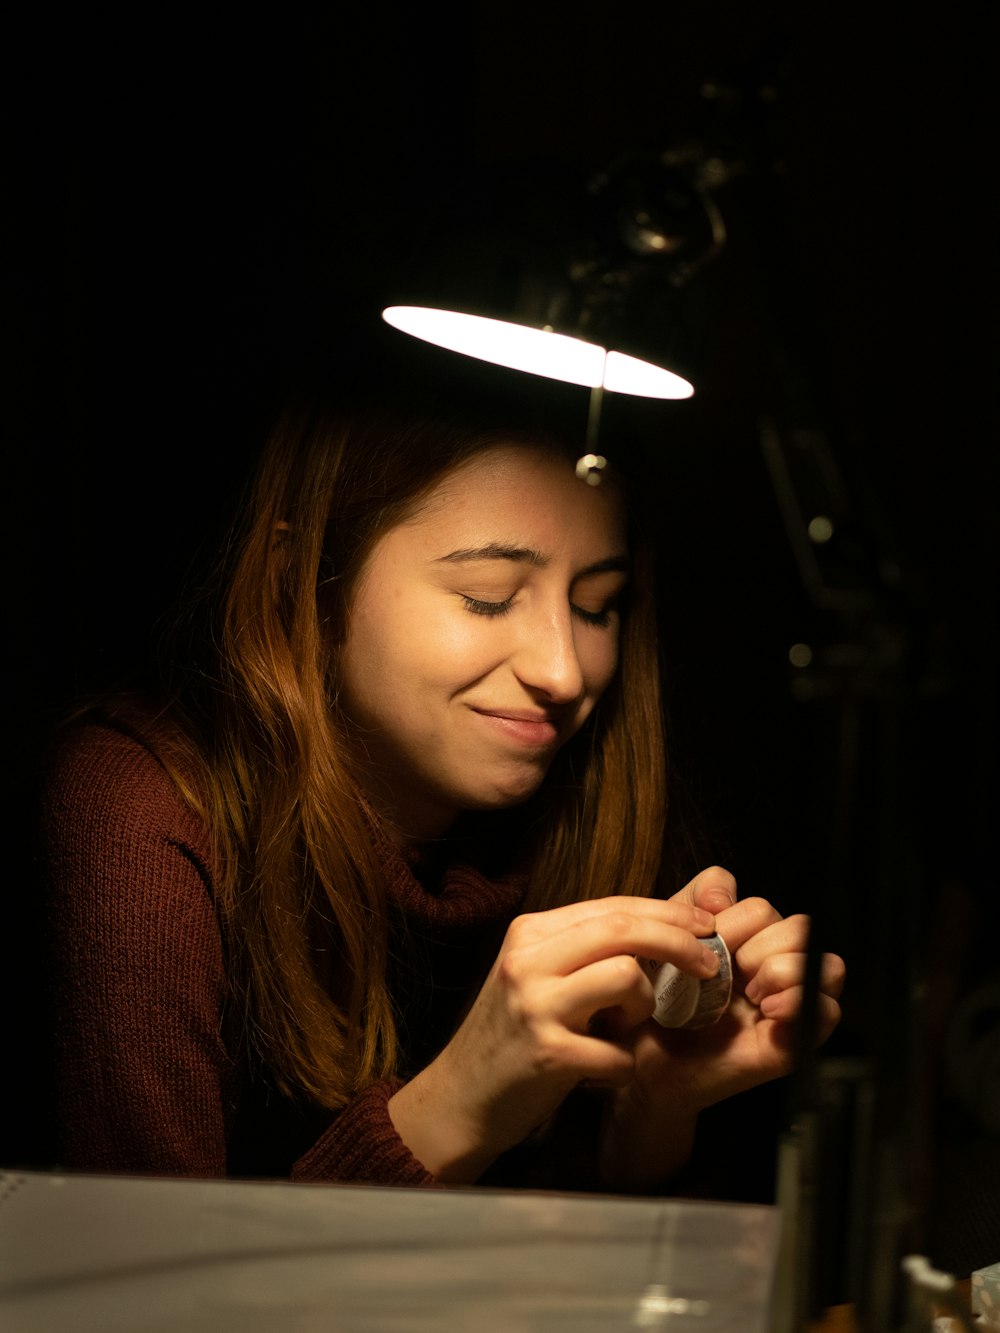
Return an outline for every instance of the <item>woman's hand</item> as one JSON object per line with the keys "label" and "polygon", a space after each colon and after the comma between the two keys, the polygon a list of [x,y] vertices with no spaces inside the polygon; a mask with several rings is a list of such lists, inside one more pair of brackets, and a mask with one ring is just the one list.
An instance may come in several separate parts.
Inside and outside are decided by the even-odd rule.
{"label": "woman's hand", "polygon": [[[715,930],[715,918],[709,911],[680,896],[671,902],[627,896],[588,901],[517,918],[510,926],[496,962],[461,1027],[439,1056],[389,1100],[389,1113],[401,1138],[428,1170],[444,1182],[473,1182],[499,1153],[519,1143],[551,1116],[571,1089],[585,1079],[615,1086],[633,1084],[636,1074],[631,1043],[618,1038],[645,1025],[653,1009],[652,987],[636,960],[636,955],[669,960],[698,978],[716,974],[719,959],[698,940]],[[610,1019],[606,1032],[598,1018]]]}
{"label": "woman's hand", "polygon": [[[620,1188],[643,1188],[660,1181],[684,1162],[698,1112],[718,1101],[789,1072],[792,1066],[794,1026],[802,1001],[810,919],[804,916],[781,917],[763,898],[736,901],[736,882],[728,872],[714,867],[699,874],[674,900],[700,905],[716,912],[716,929],[728,945],[733,961],[733,996],[728,1010],[716,1025],[694,1031],[666,1030],[649,1021],[619,1035],[629,1044],[634,1060],[634,1078],[614,1092],[603,1150],[604,1174]],[[838,1023],[845,966],[838,956],[827,953],[822,959],[814,1039],[823,1042]]]}
{"label": "woman's hand", "polygon": [[[724,870],[714,866],[698,875],[677,897],[716,912],[716,930],[726,942],[732,956],[734,970],[732,1003],[719,1023],[700,1032],[665,1034],[678,1038],[671,1045],[671,1067],[686,1085],[690,1097],[701,1109],[735,1093],[791,1071],[793,1026],[801,1007],[810,922],[804,914],[784,918],[761,897],[737,901],[735,878]],[[844,985],[844,961],[832,953],[822,958],[814,1040],[818,1045],[828,1038],[840,1020],[839,996]]]}

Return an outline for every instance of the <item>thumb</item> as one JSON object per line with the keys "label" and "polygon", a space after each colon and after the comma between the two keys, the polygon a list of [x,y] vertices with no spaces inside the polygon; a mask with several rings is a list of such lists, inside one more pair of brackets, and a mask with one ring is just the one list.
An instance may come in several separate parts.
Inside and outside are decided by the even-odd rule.
{"label": "thumb", "polygon": [[729,871],[714,865],[697,874],[674,898],[716,914],[734,905],[737,900],[737,886],[735,878]]}

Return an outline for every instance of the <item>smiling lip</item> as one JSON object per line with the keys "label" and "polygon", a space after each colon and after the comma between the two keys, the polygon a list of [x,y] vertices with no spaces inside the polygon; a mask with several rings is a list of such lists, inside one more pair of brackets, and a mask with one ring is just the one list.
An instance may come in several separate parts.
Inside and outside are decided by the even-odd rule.
{"label": "smiling lip", "polygon": [[493,710],[474,708],[473,711],[511,740],[528,745],[549,746],[559,739],[559,727],[550,715],[527,710],[509,709],[499,709]]}

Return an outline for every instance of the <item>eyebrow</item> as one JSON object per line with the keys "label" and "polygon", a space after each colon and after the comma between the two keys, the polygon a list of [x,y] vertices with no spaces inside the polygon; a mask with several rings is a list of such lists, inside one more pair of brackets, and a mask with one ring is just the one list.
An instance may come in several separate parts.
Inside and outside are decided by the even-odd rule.
{"label": "eyebrow", "polygon": [[[439,558],[438,562],[459,563],[487,560],[510,561],[543,568],[549,564],[549,557],[531,548],[506,545],[499,543],[490,543],[481,547],[459,549]],[[606,558],[586,567],[577,577],[608,572],[630,572],[631,562],[627,555],[618,555]]]}

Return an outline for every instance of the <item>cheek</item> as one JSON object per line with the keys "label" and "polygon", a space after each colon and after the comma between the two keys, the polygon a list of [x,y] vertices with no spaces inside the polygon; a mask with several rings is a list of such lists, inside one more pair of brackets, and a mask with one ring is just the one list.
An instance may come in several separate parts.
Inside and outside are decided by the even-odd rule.
{"label": "cheek", "polygon": [[479,674],[504,661],[511,651],[510,642],[500,621],[476,617],[465,612],[452,612],[434,617],[429,615],[421,623],[420,632],[427,646],[429,670],[436,663],[436,674],[446,677],[466,676],[470,673]]}
{"label": "cheek", "polygon": [[609,633],[601,636],[596,642],[589,645],[584,653],[581,653],[581,661],[587,684],[587,691],[595,700],[601,696],[611,682],[618,668],[619,656],[619,643],[617,633]]}
{"label": "cheek", "polygon": [[473,617],[455,610],[437,595],[425,597],[395,597],[388,593],[384,598],[359,609],[352,624],[344,659],[344,677],[349,699],[365,701],[367,713],[395,713],[408,700],[452,694],[488,672],[503,656],[502,636],[494,623],[480,623]]}
{"label": "cheek", "polygon": [[399,618],[392,612],[392,600],[388,598],[381,607],[375,599],[355,607],[348,625],[348,630],[341,658],[341,677],[344,701],[349,709],[358,719],[373,722],[381,716],[396,695],[390,684],[401,676],[400,651],[404,640],[400,633]]}

